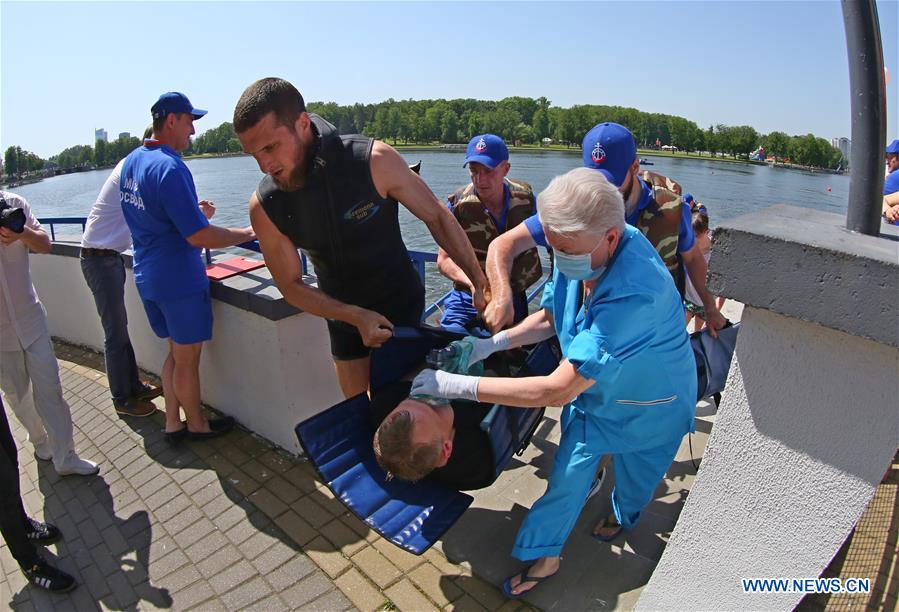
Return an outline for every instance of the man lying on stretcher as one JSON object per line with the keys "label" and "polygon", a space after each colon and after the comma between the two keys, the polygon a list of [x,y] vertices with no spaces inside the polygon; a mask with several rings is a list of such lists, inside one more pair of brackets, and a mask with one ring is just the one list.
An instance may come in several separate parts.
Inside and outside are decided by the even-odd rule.
{"label": "man lying on stretcher", "polygon": [[[495,481],[495,468],[491,443],[487,434],[480,427],[480,423],[494,405],[463,400],[427,400],[410,398],[411,380],[422,368],[417,368],[402,380],[390,383],[371,394],[371,423],[377,430],[372,441],[377,462],[390,476],[410,481],[417,481],[427,476],[433,481],[458,490],[472,490],[488,486]],[[494,354],[483,363],[488,375],[508,376],[522,366],[525,353],[515,351]],[[452,365],[440,369],[454,370]]]}

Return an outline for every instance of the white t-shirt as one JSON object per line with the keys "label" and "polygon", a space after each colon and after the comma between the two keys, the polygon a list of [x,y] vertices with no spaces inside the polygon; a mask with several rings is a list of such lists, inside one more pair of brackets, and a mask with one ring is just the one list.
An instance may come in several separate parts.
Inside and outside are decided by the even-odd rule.
{"label": "white t-shirt", "polygon": [[[46,313],[36,294],[30,275],[28,248],[22,240],[18,240],[7,247],[0,242],[0,351],[17,351],[26,348],[48,331]],[[3,191],[2,195],[10,206],[23,209],[26,215],[26,225],[32,229],[41,229],[40,225],[32,213],[29,205],[25,199],[15,194]]]}
{"label": "white t-shirt", "polygon": [[90,211],[82,238],[81,248],[111,249],[121,253],[131,248],[132,242],[130,231],[125,221],[121,206],[120,193],[120,174],[125,161],[123,158],[116,166],[105,182],[97,198]]}
{"label": "white t-shirt", "polygon": [[[703,306],[703,302],[692,282],[688,274],[685,269],[686,282],[685,287],[685,299],[690,302],[698,306]],[[710,251],[703,254],[707,265],[710,259]]]}

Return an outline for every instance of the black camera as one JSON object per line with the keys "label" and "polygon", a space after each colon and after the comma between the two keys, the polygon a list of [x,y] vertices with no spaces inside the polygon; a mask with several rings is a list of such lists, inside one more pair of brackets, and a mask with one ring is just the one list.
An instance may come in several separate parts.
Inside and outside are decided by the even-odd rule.
{"label": "black camera", "polygon": [[12,207],[1,194],[0,196],[0,228],[6,228],[15,233],[23,233],[27,219],[23,208]]}

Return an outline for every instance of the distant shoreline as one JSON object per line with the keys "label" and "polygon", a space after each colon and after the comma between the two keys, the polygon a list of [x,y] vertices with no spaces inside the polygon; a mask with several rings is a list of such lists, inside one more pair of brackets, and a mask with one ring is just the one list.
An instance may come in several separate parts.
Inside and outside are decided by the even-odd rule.
{"label": "distant shoreline", "polygon": [[[825,174],[848,175],[848,171],[837,171],[824,168],[816,168],[780,163],[771,164],[764,162],[682,152],[675,153],[650,149],[638,149],[637,153],[638,157],[661,157],[700,160],[737,164],[746,164]],[[431,151],[464,151],[466,144],[406,144],[399,143],[390,145],[400,151],[412,151],[416,150]],[[546,146],[532,145],[514,146],[509,146],[510,152],[540,152],[544,151],[563,152],[580,155],[580,147],[569,147],[562,145],[552,145]],[[226,153],[207,153],[184,156],[183,161],[249,156],[242,152],[230,152]],[[0,182],[0,186],[6,189],[13,189],[20,186],[40,182],[45,178],[55,177],[29,177],[21,180],[7,181]],[[111,168],[115,164],[107,166],[82,171],[97,171]]]}

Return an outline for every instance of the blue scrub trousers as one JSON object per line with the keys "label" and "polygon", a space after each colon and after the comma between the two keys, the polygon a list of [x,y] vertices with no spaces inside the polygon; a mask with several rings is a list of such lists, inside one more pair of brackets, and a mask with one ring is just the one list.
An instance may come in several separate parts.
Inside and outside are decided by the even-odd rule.
{"label": "blue scrub trousers", "polygon": [[[563,425],[563,431],[546,492],[531,508],[517,535],[511,555],[523,561],[560,555],[564,545],[582,510],[590,486],[594,479],[600,458],[609,451],[596,441],[588,439],[587,417],[581,411],[572,411],[571,422]],[[640,518],[641,511],[652,498],[653,492],[669,467],[682,440],[682,436],[655,447],[628,453],[613,454],[616,484],[612,494],[612,505],[619,523],[626,529],[632,528]]]}

